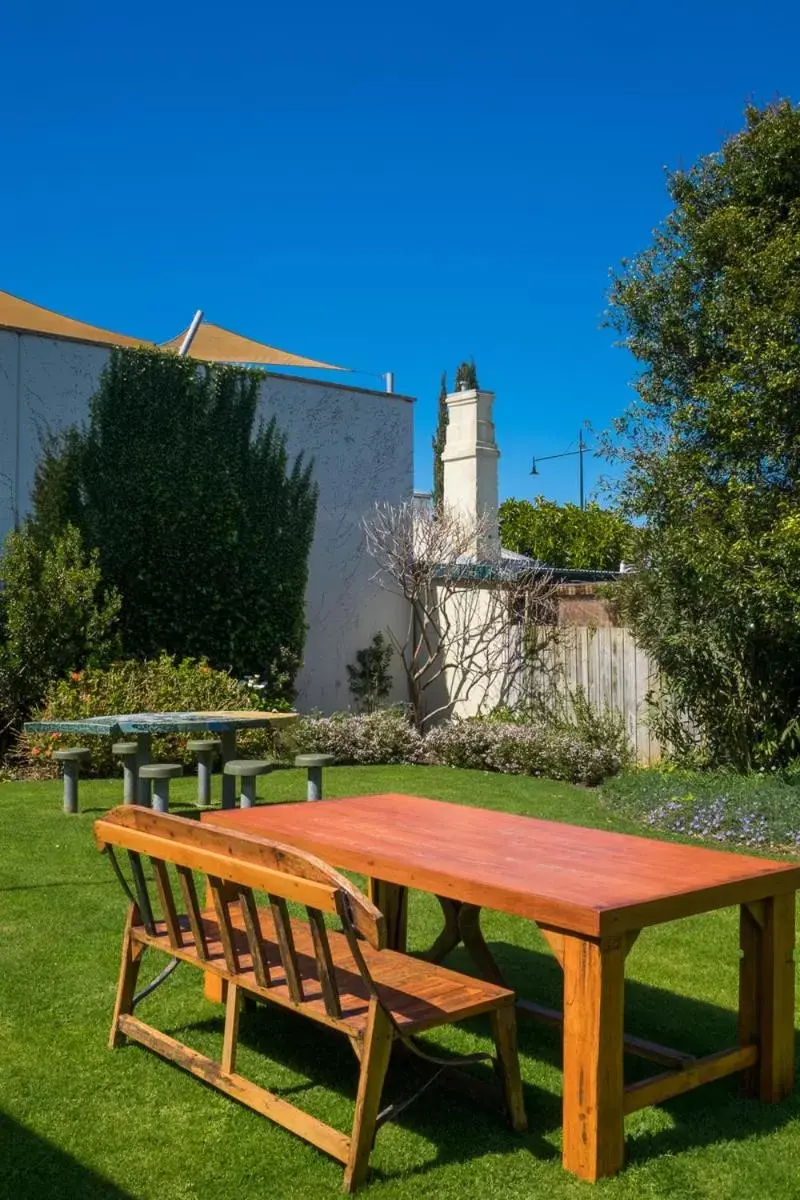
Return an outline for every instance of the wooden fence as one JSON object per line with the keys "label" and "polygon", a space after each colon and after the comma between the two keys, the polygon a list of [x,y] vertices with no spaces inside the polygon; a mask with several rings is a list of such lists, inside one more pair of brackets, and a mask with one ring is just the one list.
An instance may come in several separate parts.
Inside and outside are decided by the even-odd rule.
{"label": "wooden fence", "polygon": [[649,729],[647,696],[657,693],[659,682],[657,670],[636,643],[631,632],[625,628],[573,626],[561,628],[558,638],[542,649],[539,663],[530,673],[526,685],[542,704],[556,711],[569,713],[571,707],[570,696],[579,687],[598,712],[609,710],[624,717],[630,743],[640,765],[656,763],[661,756],[661,746]]}

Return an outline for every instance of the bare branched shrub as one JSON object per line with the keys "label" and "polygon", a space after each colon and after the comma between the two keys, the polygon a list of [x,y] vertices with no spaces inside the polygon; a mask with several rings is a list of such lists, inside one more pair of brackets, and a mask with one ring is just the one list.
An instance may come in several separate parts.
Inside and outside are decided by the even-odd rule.
{"label": "bare branched shrub", "polygon": [[489,517],[468,518],[456,509],[422,511],[409,502],[401,505],[376,504],[364,523],[368,550],[377,565],[375,578],[384,589],[405,599],[407,620],[403,626],[386,630],[407,677],[410,702],[417,727],[422,731],[459,701],[477,697],[479,711],[511,700],[518,694],[520,680],[529,668],[532,645],[540,652],[557,631],[554,622],[554,587],[551,573],[520,560],[503,558],[498,550],[487,549],[491,544]]}

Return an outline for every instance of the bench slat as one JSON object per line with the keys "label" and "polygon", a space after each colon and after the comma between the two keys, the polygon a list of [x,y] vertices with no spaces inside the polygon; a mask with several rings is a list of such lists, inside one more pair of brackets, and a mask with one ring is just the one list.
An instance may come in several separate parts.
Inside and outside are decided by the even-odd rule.
{"label": "bench slat", "polygon": [[155,926],[155,922],[140,855],[132,850],[128,854],[140,914],[144,925],[148,932],[153,933]]}
{"label": "bench slat", "polygon": [[183,945],[183,939],[173,893],[166,864],[162,860],[150,858],[151,863],[154,873],[156,885],[170,942],[173,947],[179,947]]}
{"label": "bench slat", "polygon": [[269,987],[271,982],[268,965],[264,953],[264,949],[257,906],[251,889],[239,889],[240,906],[245,929],[252,958],[253,970],[256,980],[261,987]]}
{"label": "bench slat", "polygon": [[240,970],[240,965],[235,943],[229,908],[230,891],[218,877],[208,876],[208,881],[212,896],[220,933],[220,937],[228,971],[235,976]]}
{"label": "bench slat", "polygon": [[286,901],[283,897],[269,894],[269,898],[276,936],[287,985],[292,1000],[298,1003],[302,1003],[304,996],[292,929]]}
{"label": "bench slat", "polygon": [[187,917],[199,957],[203,962],[208,960],[208,949],[200,913],[200,909],[193,874],[187,867],[177,866],[176,868]]}
{"label": "bench slat", "polygon": [[308,908],[307,912],[319,975],[326,1011],[330,1017],[340,1018],[342,1014],[341,1004],[336,979],[335,970],[323,915],[319,910]]}

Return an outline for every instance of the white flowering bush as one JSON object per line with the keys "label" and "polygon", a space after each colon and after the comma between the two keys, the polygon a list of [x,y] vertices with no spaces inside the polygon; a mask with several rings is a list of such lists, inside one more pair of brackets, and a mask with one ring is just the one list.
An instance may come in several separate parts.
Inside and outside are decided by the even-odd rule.
{"label": "white flowering bush", "polygon": [[606,777],[619,771],[621,764],[619,756],[613,748],[604,749],[592,745],[576,731],[540,725],[473,720],[455,720],[434,730],[427,736],[425,745],[428,761],[515,774],[527,774],[586,784],[596,784]]}
{"label": "white flowering bush", "polygon": [[424,763],[471,769],[533,775],[593,785],[621,770],[620,756],[613,747],[604,749],[593,744],[576,730],[537,724],[455,719],[431,729],[423,738],[399,709],[388,709],[360,715],[342,712],[331,717],[306,718],[292,731],[295,748],[301,752],[330,753],[340,763],[367,764]]}
{"label": "white flowering bush", "polygon": [[302,753],[324,753],[334,755],[337,762],[367,765],[406,763],[417,763],[423,761],[423,739],[401,709],[384,709],[362,714],[344,712],[328,717],[305,717],[292,732],[296,749]]}

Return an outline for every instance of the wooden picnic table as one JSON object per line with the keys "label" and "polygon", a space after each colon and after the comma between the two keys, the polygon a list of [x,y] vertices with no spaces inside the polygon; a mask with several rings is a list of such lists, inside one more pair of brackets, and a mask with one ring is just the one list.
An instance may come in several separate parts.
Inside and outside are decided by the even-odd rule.
{"label": "wooden picnic table", "polygon": [[[741,1072],[746,1093],[776,1102],[794,1090],[795,891],[800,885],[799,865],[569,825],[405,795],[387,794],[205,814],[201,819],[290,844],[371,879],[371,894],[386,915],[394,948],[404,948],[407,888],[434,892],[442,901],[447,926],[432,951],[436,959],[463,940],[486,975],[500,976],[479,929],[480,908],[487,907],[528,918],[537,924],[564,972],[564,1016],[521,1000],[521,1011],[563,1023],[563,1167],[590,1181],[618,1172],[624,1160],[624,1116],[734,1072]],[[623,1027],[625,958],[644,928],[734,904],[740,907],[739,1045],[701,1058],[626,1035]],[[626,1087],[623,1078],[623,1051],[659,1062],[666,1071]]]}
{"label": "wooden picnic table", "polygon": [[[238,731],[266,727],[283,722],[297,721],[297,714],[254,710],[211,710],[191,712],[155,712],[88,717],[80,719],[35,721],[26,723],[24,727],[26,733],[61,733],[75,737],[98,736],[115,738],[132,737],[138,742],[137,767],[150,763],[152,756],[152,735],[181,733],[212,733],[219,737],[223,764],[237,758],[236,736]],[[236,779],[222,773],[222,804],[224,808],[235,806]],[[139,803],[149,804],[149,781],[139,781]]]}

